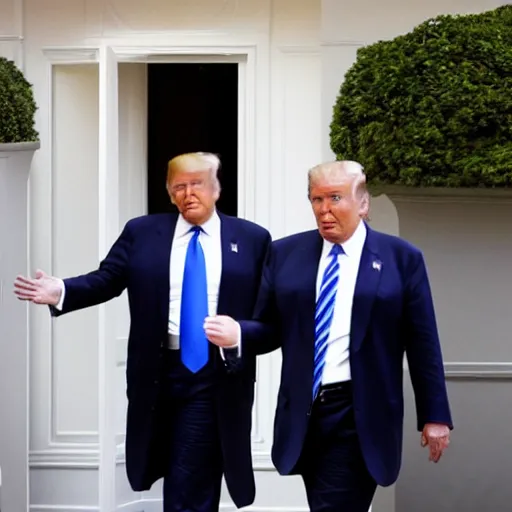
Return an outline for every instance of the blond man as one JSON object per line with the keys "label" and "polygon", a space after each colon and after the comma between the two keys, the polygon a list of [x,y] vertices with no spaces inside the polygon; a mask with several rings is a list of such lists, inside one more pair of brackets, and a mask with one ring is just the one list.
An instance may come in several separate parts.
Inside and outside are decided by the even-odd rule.
{"label": "blond man", "polygon": [[252,504],[255,493],[250,437],[255,375],[255,357],[227,347],[220,349],[207,341],[204,330],[205,317],[219,314],[241,319],[250,317],[254,308],[265,256],[271,241],[268,231],[253,223],[218,213],[215,206],[221,191],[217,175],[220,165],[219,157],[208,153],[191,153],[175,157],[168,164],[167,191],[179,212],[144,216],[129,221],[98,269],[84,275],[62,280],[38,271],[35,278],[19,276],[15,283],[15,292],[20,299],[50,305],[52,314],[57,316],[108,301],[128,290],[131,320],[127,364],[127,385],[128,405],[126,447],[126,464],[129,481],[135,491],[148,490],[157,479],[164,478],[163,489],[164,512],[192,511],[213,512],[219,509],[221,482],[223,474],[234,503],[239,507]]}
{"label": "blond man", "polygon": [[401,463],[403,416],[403,356],[407,356],[416,399],[417,423],[423,445],[428,447],[431,461],[437,462],[448,444],[452,423],[431,291],[423,257],[420,251],[402,239],[372,230],[366,223],[369,199],[362,165],[352,161],[324,163],[310,170],[308,194],[318,229],[290,236],[274,242],[264,272],[254,319],[237,323],[231,318],[219,316],[207,319],[206,335],[221,348],[240,341],[243,353],[266,353],[278,348],[282,349],[282,373],[275,421],[272,459],[282,475],[299,474],[303,479],[311,512],[368,512],[377,486],[389,486],[397,480]]}

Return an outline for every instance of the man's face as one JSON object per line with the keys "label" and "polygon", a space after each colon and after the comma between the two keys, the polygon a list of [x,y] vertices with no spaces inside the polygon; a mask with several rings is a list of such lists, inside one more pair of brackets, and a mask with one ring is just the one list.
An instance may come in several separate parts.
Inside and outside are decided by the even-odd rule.
{"label": "man's face", "polygon": [[320,234],[325,239],[333,243],[341,244],[350,238],[355,231],[365,210],[362,199],[354,193],[354,177],[341,172],[337,177],[319,177],[311,181],[310,190],[310,199]]}
{"label": "man's face", "polygon": [[219,196],[219,194],[210,171],[186,171],[176,170],[172,175],[167,185],[168,192],[172,201],[177,207],[182,216],[190,223],[196,225],[202,224],[210,218],[215,208],[215,204]]}

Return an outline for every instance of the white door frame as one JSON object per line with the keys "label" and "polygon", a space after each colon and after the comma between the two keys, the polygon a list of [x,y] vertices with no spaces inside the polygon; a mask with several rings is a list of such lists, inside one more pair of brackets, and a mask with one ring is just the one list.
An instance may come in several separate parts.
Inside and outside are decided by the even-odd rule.
{"label": "white door frame", "polygon": [[[177,36],[173,42],[164,36],[155,42],[133,46],[133,39],[120,41],[104,41],[100,44],[76,47],[47,47],[42,49],[47,61],[50,84],[53,65],[98,64],[100,72],[100,101],[99,196],[100,200],[99,219],[100,225],[98,247],[102,258],[119,231],[119,186],[118,133],[113,124],[118,115],[117,63],[215,63],[230,62],[237,63],[239,72],[238,99],[238,215],[270,227],[270,195],[269,64],[268,42],[263,41],[220,41],[215,37],[188,34]],[[88,464],[99,469],[99,509],[106,512],[115,504],[115,465],[124,459],[124,450],[116,450],[115,420],[109,411],[115,410],[115,374],[112,370],[116,365],[114,316],[108,305],[102,305],[99,322],[99,384],[105,395],[99,397],[100,421],[98,434],[97,457],[92,453],[86,454],[92,457]],[[272,465],[261,435],[260,415],[255,413],[253,442],[264,450],[261,468],[271,469]],[[69,446],[66,453],[72,460],[85,458],[77,448]],[[47,156],[51,165],[51,151]],[[167,39],[168,45],[160,44]]]}
{"label": "white door frame", "polygon": [[[218,63],[229,62],[238,63],[239,74],[238,97],[238,216],[271,228],[270,209],[270,110],[269,53],[268,42],[264,39],[238,40],[214,34],[185,33],[146,37],[139,35],[132,38],[105,40],[103,45],[90,45],[67,47],[46,47],[42,49],[49,62],[50,70],[52,65],[96,63],[100,62],[100,48],[109,46],[119,63]],[[135,39],[140,44],[133,44]]]}
{"label": "white door frame", "polygon": [[[119,122],[118,57],[110,46],[102,46],[99,51],[99,141],[98,152],[99,156],[98,169],[99,196],[98,235],[99,258],[102,259],[108,252],[119,233]],[[98,306],[98,366],[99,388],[98,400],[99,436],[99,469],[98,473],[99,511],[117,510],[115,477],[116,465],[116,376],[115,371],[117,363],[116,338],[116,305],[111,301]]]}
{"label": "white door frame", "polygon": [[[270,179],[268,160],[268,149],[261,151],[270,141],[268,126],[270,124],[267,111],[258,112],[256,108],[263,104],[258,98],[265,97],[265,89],[268,84],[257,80],[264,73],[258,68],[265,64],[257,61],[258,44],[249,45],[179,46],[129,46],[117,45],[112,47],[120,63],[238,63],[238,71],[238,216],[253,221],[268,225],[269,219],[261,218],[270,212],[268,186]],[[258,451],[265,441],[262,433],[264,419],[255,406],[253,414],[253,446]],[[274,469],[266,448],[262,457],[258,457],[256,465],[263,469]],[[122,450],[118,450],[118,461],[123,459]],[[270,369],[266,368],[259,370],[268,373]],[[267,116],[258,123],[258,117]]]}
{"label": "white door frame", "polygon": [[238,198],[238,216],[254,221],[256,216],[255,207],[256,202],[255,193],[255,158],[256,150],[255,101],[256,97],[255,70],[256,64],[255,60],[256,52],[254,46],[162,46],[113,46],[112,49],[120,62],[147,63],[238,63]]}

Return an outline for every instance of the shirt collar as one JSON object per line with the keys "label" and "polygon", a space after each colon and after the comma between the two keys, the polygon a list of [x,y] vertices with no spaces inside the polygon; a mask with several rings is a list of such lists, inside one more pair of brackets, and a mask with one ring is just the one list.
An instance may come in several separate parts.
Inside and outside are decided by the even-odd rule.
{"label": "shirt collar", "polygon": [[[367,230],[365,223],[362,221],[360,221],[355,231],[351,237],[346,241],[344,243],[340,244],[344,252],[348,257],[352,257],[360,255],[362,252],[366,238]],[[329,254],[334,244],[324,239],[323,248],[323,257]]]}
{"label": "shirt collar", "polygon": [[[206,235],[211,236],[220,228],[220,217],[215,209],[212,215],[204,224],[200,225],[202,229]],[[175,231],[175,236],[178,238],[183,236],[188,233],[194,225],[190,223],[180,214],[177,221]]]}

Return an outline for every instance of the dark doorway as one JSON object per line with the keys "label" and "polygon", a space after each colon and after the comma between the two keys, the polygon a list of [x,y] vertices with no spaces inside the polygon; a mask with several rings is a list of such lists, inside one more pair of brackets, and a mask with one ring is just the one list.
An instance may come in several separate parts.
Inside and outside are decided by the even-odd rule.
{"label": "dark doorway", "polygon": [[176,155],[187,152],[203,151],[218,154],[223,165],[219,173],[222,190],[217,206],[220,211],[229,215],[237,216],[238,171],[237,166],[238,150],[238,63],[216,63],[214,64],[148,64],[148,213],[156,213],[172,211],[174,207],[170,203],[165,186],[166,182],[167,162]]}

